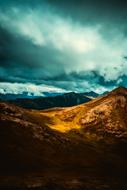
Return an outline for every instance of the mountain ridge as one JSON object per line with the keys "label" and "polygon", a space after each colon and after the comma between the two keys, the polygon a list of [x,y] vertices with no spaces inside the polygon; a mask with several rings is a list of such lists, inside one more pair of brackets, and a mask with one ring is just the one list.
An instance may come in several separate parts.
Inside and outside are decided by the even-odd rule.
{"label": "mountain ridge", "polygon": [[50,97],[42,97],[31,99],[18,99],[10,101],[8,101],[18,106],[20,106],[26,108],[35,109],[39,110],[51,108],[56,107],[66,107],[78,105],[89,101],[91,100],[91,97],[83,95],[85,94],[83,93],[84,94],[80,93],[79,93],[72,92],[68,93],[61,95]]}

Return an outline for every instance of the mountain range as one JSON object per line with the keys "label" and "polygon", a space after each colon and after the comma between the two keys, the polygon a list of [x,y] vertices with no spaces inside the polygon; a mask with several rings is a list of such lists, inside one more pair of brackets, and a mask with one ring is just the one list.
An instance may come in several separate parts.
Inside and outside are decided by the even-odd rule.
{"label": "mountain range", "polygon": [[56,107],[65,107],[78,105],[89,101],[94,98],[98,96],[98,94],[94,92],[90,91],[92,92],[81,93],[69,92],[70,93],[60,94],[53,94],[49,96],[48,94],[44,97],[42,97],[28,96],[26,93],[21,95],[5,94],[0,94],[0,97],[1,101],[8,101],[18,106],[25,108],[41,110]]}
{"label": "mountain range", "polygon": [[97,97],[84,104],[68,107],[60,107],[44,110],[25,109],[17,106],[11,102],[0,102],[0,173],[0,189],[4,188],[37,189],[69,190],[71,189],[78,190],[82,189],[87,190],[121,190],[127,189],[126,179],[127,177],[127,125],[127,88],[120,87],[102,96]]}
{"label": "mountain range", "polygon": [[93,91],[81,93],[73,92],[64,93],[60,92],[62,93],[58,92],[44,92],[39,96],[35,96],[34,94],[27,92],[24,91],[24,92],[20,94],[16,93],[18,94],[10,93],[0,93],[0,100],[9,100],[24,99],[33,99],[47,97],[54,97],[62,95],[70,94],[74,94],[72,93],[79,95],[77,94],[91,97],[96,97],[100,95],[98,94],[97,93]]}
{"label": "mountain range", "polygon": [[26,92],[24,92],[20,94],[19,93],[13,94],[15,93],[0,93],[0,100],[7,100],[5,101],[9,100],[24,99],[32,99],[40,97],[49,97],[61,95],[64,93],[60,93],[56,92],[57,93],[53,92],[44,92],[39,96],[37,96],[32,93]]}
{"label": "mountain range", "polygon": [[83,95],[85,94],[80,94],[72,92],[70,93],[68,93],[61,95],[50,97],[43,97],[31,99],[18,99],[10,101],[11,102],[18,106],[25,108],[34,109],[40,110],[45,109],[56,107],[65,107],[77,105],[87,102],[91,100],[91,97],[87,96]]}

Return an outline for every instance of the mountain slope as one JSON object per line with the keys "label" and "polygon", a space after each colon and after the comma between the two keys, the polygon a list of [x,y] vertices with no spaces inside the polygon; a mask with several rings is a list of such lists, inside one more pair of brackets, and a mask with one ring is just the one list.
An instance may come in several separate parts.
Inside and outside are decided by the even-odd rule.
{"label": "mountain slope", "polygon": [[[12,171],[21,169],[24,170],[29,170],[33,168],[33,170],[42,164],[43,164],[43,167],[47,162],[50,166],[50,160],[46,161],[46,156],[49,157],[55,150],[57,139],[60,139],[59,143],[60,142],[65,138],[58,133],[56,131],[55,133],[46,126],[46,124],[51,121],[46,117],[40,117],[38,113],[37,112],[29,111],[16,107],[10,104],[2,103],[0,103],[0,150],[1,154],[0,161],[0,169],[3,170],[10,170],[10,166]],[[40,142],[43,141],[43,143]],[[45,157],[42,156],[45,155]]]}
{"label": "mountain slope", "polygon": [[[119,88],[106,95],[97,98],[85,104],[69,108],[66,108],[56,113],[56,115],[54,112],[54,117],[56,117],[59,119],[59,123],[64,122],[69,124],[72,128],[73,130],[73,126],[75,126],[82,130],[87,131],[93,131],[103,133],[108,133],[112,134],[112,133],[117,136],[122,136],[120,135],[126,136],[127,128],[127,90],[123,88]],[[53,115],[49,112],[45,114],[43,115]],[[57,130],[61,131],[61,127]],[[64,130],[68,132],[68,128]],[[53,112],[52,109],[51,112]]]}
{"label": "mountain slope", "polygon": [[[53,119],[47,116],[42,115],[42,113],[37,111],[31,110],[26,110],[7,103],[0,103],[0,151],[1,155],[0,160],[0,171],[6,170],[13,171],[17,170],[20,171],[21,169],[26,171],[33,170],[43,170],[48,167],[62,167],[63,163],[72,165],[78,164],[80,158],[76,159],[72,159],[72,156],[75,155],[75,150],[80,153],[83,148],[86,147],[86,152],[89,152],[91,148],[84,146],[83,147],[81,141],[77,142],[73,139],[70,139],[67,134],[63,134],[59,132],[48,127],[54,123]],[[94,155],[94,150],[93,153]]]}

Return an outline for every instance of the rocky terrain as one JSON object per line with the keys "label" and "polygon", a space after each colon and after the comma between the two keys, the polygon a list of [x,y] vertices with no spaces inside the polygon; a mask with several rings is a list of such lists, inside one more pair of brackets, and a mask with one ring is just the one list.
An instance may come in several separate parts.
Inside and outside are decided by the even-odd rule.
{"label": "rocky terrain", "polygon": [[27,189],[62,190],[79,189],[88,190],[122,190],[127,189],[126,178],[127,180],[127,108],[127,89],[120,87],[105,95],[96,98],[87,103],[76,106],[63,108],[55,108],[42,111],[40,110],[33,110],[21,108],[9,103],[3,102],[0,103],[0,181],[0,189]]}

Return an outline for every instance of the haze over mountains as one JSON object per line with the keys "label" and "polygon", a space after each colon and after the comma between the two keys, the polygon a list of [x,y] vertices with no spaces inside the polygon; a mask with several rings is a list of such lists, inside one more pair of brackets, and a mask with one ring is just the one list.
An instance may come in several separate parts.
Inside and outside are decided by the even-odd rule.
{"label": "haze over mountains", "polygon": [[127,92],[127,88],[120,87],[105,95],[96,98],[84,104],[63,108],[57,108],[41,111],[21,108],[7,102],[0,102],[0,151],[1,155],[0,160],[0,187],[20,188],[31,189],[37,188],[42,189],[60,189],[64,190],[71,189],[78,190],[82,189],[89,190],[121,190],[127,188],[126,180],[127,162]]}

